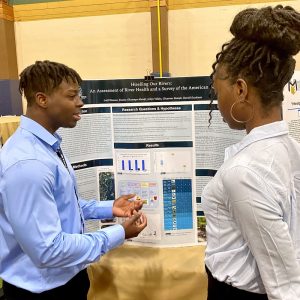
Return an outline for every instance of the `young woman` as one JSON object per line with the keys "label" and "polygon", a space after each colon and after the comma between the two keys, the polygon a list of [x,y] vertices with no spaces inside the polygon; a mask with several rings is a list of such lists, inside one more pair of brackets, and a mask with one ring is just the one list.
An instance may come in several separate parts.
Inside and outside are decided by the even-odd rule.
{"label": "young woman", "polygon": [[226,149],[225,162],[203,191],[203,206],[207,221],[207,246],[205,262],[208,275],[208,300],[243,299],[296,300],[300,298],[300,145],[289,136],[287,124],[282,119],[283,89],[292,76],[295,68],[295,59],[292,57],[300,51],[300,14],[290,7],[275,6],[259,9],[252,8],[241,11],[234,19],[230,29],[234,37],[230,42],[224,44],[213,65],[213,87],[218,100],[218,107],[223,118],[230,128],[240,130],[245,129],[247,134],[241,142]]}

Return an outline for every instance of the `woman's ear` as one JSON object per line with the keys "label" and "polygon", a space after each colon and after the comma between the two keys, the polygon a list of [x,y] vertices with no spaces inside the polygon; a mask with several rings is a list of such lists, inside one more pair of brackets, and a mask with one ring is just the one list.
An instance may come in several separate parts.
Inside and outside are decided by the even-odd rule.
{"label": "woman's ear", "polygon": [[241,78],[239,78],[236,80],[235,87],[235,92],[238,100],[239,99],[241,101],[245,100],[247,98],[248,94],[248,86],[245,80]]}

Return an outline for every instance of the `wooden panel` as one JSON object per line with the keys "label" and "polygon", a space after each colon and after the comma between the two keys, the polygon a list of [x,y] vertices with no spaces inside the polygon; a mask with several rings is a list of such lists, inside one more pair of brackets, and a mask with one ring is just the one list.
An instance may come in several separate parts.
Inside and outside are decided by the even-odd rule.
{"label": "wooden panel", "polygon": [[[23,21],[60,18],[70,18],[84,16],[91,16],[117,14],[128,13],[146,12],[150,11],[150,6],[157,6],[157,0],[66,0],[68,1],[45,2],[39,3],[14,5],[14,16],[16,21]],[[269,0],[213,0],[209,1],[201,0],[160,0],[161,6],[168,6],[169,9],[179,9],[190,8],[209,7],[234,5],[249,4],[274,2]],[[281,1],[282,2],[286,2],[291,0]],[[1,9],[0,11],[0,18],[1,16]]]}
{"label": "wooden panel", "polygon": [[[150,7],[157,7],[158,3],[158,1],[156,0],[149,0],[150,4]],[[166,0],[160,0],[160,6],[168,6],[168,1]]]}
{"label": "wooden panel", "polygon": [[11,5],[25,4],[29,4],[45,2],[51,2],[66,1],[70,1],[68,0],[8,0],[8,3]]}
{"label": "wooden panel", "polygon": [[[160,11],[161,31],[161,45],[162,73],[169,73],[169,53],[168,30],[168,11],[166,7],[162,6]],[[151,7],[151,25],[152,31],[151,29],[152,35],[152,58],[153,70],[152,68],[153,73],[160,74],[160,67],[159,46],[158,23],[157,7]]]}
{"label": "wooden panel", "polygon": [[[190,8],[211,7],[222,6],[239,5],[246,4],[265,3],[274,2],[274,0],[273,1],[269,0],[212,0],[208,1],[202,0],[168,0],[169,8],[170,9],[179,9]],[[284,0],[280,3],[291,1],[289,0]]]}
{"label": "wooden panel", "polygon": [[15,38],[14,27],[14,22],[6,19],[0,19],[0,79],[17,79],[18,77],[17,63],[16,52]]}
{"label": "wooden panel", "polygon": [[104,0],[75,0],[71,1],[55,2],[21,5],[14,6],[14,11],[15,21],[21,21],[45,19],[64,18],[70,18],[84,16],[92,16],[114,14],[143,12],[150,11],[149,0]]}
{"label": "wooden panel", "polygon": [[8,5],[1,1],[0,2],[0,19],[4,19],[7,20],[12,21],[14,20],[14,16],[13,7]]}

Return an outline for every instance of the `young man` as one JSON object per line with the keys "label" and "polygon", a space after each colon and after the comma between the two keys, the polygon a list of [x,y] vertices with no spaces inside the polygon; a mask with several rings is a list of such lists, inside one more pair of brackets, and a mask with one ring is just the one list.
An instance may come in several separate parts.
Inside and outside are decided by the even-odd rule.
{"label": "young man", "polygon": [[[61,127],[73,128],[80,119],[80,111],[83,104],[79,94],[81,79],[77,72],[63,64],[47,61],[39,61],[26,68],[20,75],[20,92],[25,94],[28,106],[26,115],[21,117],[20,127],[7,142],[1,152],[0,163],[0,276],[3,280],[3,288],[7,300],[46,299],[86,299],[89,286],[86,265],[96,261],[108,251],[122,244],[125,238],[135,237],[146,227],[147,221],[145,216],[139,211],[143,204],[139,201],[129,201],[134,195],[123,196],[114,201],[86,201],[79,198],[74,173],[70,164],[60,149],[61,137],[55,132]],[[110,218],[113,216],[130,218],[122,224],[115,225],[93,233],[83,233],[84,219]]]}

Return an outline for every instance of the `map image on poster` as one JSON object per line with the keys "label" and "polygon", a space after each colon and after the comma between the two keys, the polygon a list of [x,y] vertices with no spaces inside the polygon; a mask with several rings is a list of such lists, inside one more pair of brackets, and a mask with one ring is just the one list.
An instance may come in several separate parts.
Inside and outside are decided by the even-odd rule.
{"label": "map image on poster", "polygon": [[115,190],[114,173],[112,172],[101,172],[100,171],[98,181],[99,179],[99,189],[100,199],[101,201],[108,200],[114,200],[115,198]]}

